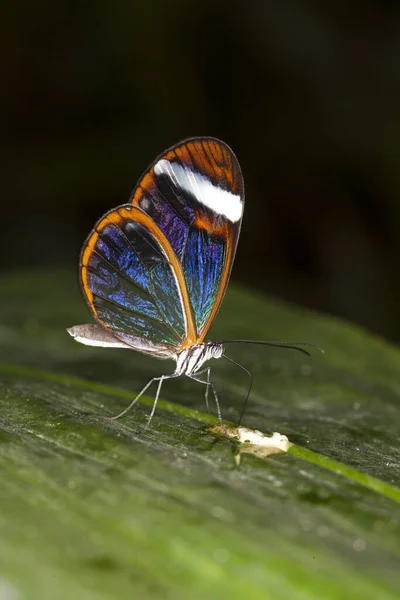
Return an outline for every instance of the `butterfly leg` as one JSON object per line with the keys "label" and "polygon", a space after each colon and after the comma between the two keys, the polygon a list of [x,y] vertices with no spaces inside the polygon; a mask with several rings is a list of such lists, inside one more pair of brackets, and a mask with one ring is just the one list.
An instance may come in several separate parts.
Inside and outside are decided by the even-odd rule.
{"label": "butterfly leg", "polygon": [[223,423],[222,418],[220,407],[216,390],[214,383],[210,379],[210,373],[211,369],[209,367],[203,371],[196,373],[196,375],[200,375],[207,371],[207,379],[205,380],[199,378],[194,375],[188,375],[188,377],[195,381],[203,384],[207,386],[206,389],[206,404],[208,410],[208,395],[207,390],[211,387],[214,397],[217,410],[217,415],[220,422],[223,427],[226,427]]}
{"label": "butterfly leg", "polygon": [[206,385],[205,396],[205,402],[208,414],[210,411],[208,397],[210,385],[210,379],[211,367],[208,367],[196,373],[196,376],[203,375],[201,374],[207,373],[207,377],[206,381],[201,381]]}
{"label": "butterfly leg", "polygon": [[106,419],[111,420],[116,420],[124,415],[132,408],[151,385],[155,381],[159,381],[159,383],[156,396],[150,416],[146,428],[149,425],[152,418],[153,417],[158,399],[163,380],[171,378],[177,375],[172,374],[174,375],[156,377],[152,378],[134,399],[123,411],[116,415],[112,417],[105,417]]}
{"label": "butterfly leg", "polygon": [[159,381],[155,398],[154,400],[152,409],[145,428],[146,429],[148,428],[151,422],[155,412],[160,393],[162,385],[164,381],[164,380],[174,378],[179,376],[180,375],[174,373],[174,374],[163,376],[156,378],[155,378],[151,381]]}
{"label": "butterfly leg", "polygon": [[207,383],[205,391],[205,401],[208,413],[210,413],[209,406],[208,397],[210,385],[210,377],[211,369],[209,366],[207,369]]}
{"label": "butterfly leg", "polygon": [[[210,406],[208,402],[208,391],[210,388],[210,379],[211,367],[206,367],[208,368],[196,372],[196,377],[205,373],[207,373],[207,377],[206,381],[200,380],[202,381],[198,383],[203,383],[206,387],[205,400],[208,414],[210,414]],[[192,376],[191,379],[195,379]],[[197,379],[194,380],[197,381]]]}

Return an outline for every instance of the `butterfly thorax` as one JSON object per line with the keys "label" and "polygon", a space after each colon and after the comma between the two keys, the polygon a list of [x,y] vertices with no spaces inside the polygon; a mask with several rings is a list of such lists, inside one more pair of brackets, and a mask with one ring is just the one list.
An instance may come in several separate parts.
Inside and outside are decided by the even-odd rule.
{"label": "butterfly thorax", "polygon": [[208,342],[210,343],[196,344],[185,349],[178,353],[176,360],[177,362],[175,373],[177,375],[190,375],[198,372],[202,365],[211,358],[220,358],[224,352],[224,348],[222,344],[218,343]]}

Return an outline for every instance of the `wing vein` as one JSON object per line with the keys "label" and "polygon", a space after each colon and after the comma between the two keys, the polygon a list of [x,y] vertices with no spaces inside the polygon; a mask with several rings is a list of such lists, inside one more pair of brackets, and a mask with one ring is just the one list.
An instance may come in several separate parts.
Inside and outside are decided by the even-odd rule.
{"label": "wing vein", "polygon": [[[126,281],[141,291],[143,291],[154,303],[159,313],[161,318],[159,322],[163,323],[173,331],[178,340],[182,339],[174,327],[164,319],[163,312],[160,308],[159,304],[154,293],[154,289],[153,284],[151,280],[151,274],[147,268],[143,265],[147,272],[149,276],[149,282],[153,288],[153,294],[150,293],[143,288],[130,278],[117,267],[111,264],[103,255],[99,254],[98,250],[93,249],[93,253],[94,253],[98,256]],[[93,274],[98,275],[89,265],[84,265],[89,272]],[[91,294],[96,295],[92,289]],[[106,297],[102,299],[108,300]],[[166,260],[165,263],[169,264]],[[121,306],[114,303],[117,306]],[[97,294],[99,297],[101,296]]]}
{"label": "wing vein", "polygon": [[93,296],[95,296],[116,307],[120,310],[123,310],[130,313],[135,314],[141,317],[146,320],[150,320],[164,325],[174,334],[178,341],[181,339],[175,330],[166,322],[162,319],[160,320],[147,314],[145,315],[130,307],[122,306],[116,302],[111,299],[104,296],[96,292],[92,292]]}

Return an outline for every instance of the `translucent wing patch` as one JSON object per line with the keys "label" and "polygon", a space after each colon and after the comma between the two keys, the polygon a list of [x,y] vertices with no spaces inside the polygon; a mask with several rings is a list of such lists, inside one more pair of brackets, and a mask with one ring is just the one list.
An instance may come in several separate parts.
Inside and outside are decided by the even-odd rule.
{"label": "translucent wing patch", "polygon": [[181,289],[183,278],[182,270],[167,239],[151,219],[141,210],[130,205],[125,205],[111,211],[100,220],[86,242],[81,255],[81,280],[83,292],[96,319],[114,336],[127,345],[143,352],[159,354],[174,354],[186,339],[195,335],[193,322],[186,290]]}
{"label": "translucent wing patch", "polygon": [[[239,164],[231,149],[224,143],[213,138],[192,138],[173,147],[157,158],[139,182],[132,195],[131,202],[150,216],[169,241],[174,252],[182,265],[184,281],[188,291],[194,317],[197,342],[202,342],[217,312],[223,298],[230,275],[239,235],[244,205],[244,184]],[[190,345],[191,341],[188,337],[183,343],[183,347]]]}
{"label": "translucent wing patch", "polygon": [[221,286],[224,269],[224,262],[227,258],[227,243],[225,238],[210,234],[207,230],[193,227],[189,231],[183,261],[183,268],[187,285],[195,316],[198,334],[200,337],[204,330],[216,301],[216,297]]}

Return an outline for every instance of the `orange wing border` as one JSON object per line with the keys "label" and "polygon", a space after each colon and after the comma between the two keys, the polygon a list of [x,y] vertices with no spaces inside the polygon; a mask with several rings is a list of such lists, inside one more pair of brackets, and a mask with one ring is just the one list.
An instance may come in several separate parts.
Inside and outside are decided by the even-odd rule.
{"label": "orange wing border", "polygon": [[136,222],[145,227],[156,241],[164,254],[170,266],[175,279],[179,296],[181,300],[183,314],[185,321],[186,337],[181,347],[182,349],[198,343],[197,334],[187,288],[181,265],[174,252],[167,238],[152,219],[143,211],[139,208],[128,203],[110,211],[99,220],[94,229],[88,237],[82,249],[80,263],[80,279],[83,292],[91,311],[100,324],[109,330],[108,328],[99,317],[95,306],[93,294],[89,287],[88,276],[88,265],[91,255],[95,251],[99,236],[99,234],[107,225],[112,224],[118,226],[127,221],[131,221]]}

